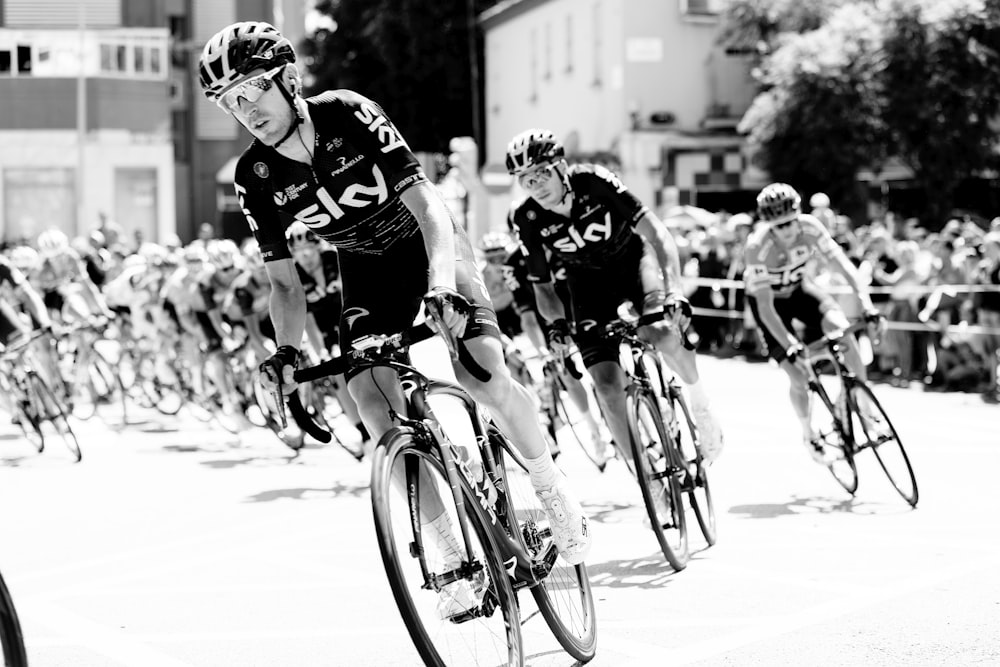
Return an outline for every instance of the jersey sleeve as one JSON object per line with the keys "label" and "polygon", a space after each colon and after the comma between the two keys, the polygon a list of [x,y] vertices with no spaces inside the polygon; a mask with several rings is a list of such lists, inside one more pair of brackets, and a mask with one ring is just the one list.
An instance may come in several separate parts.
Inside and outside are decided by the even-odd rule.
{"label": "jersey sleeve", "polygon": [[247,150],[237,163],[234,180],[234,185],[239,204],[251,231],[258,242],[263,260],[267,262],[291,258],[284,234],[284,226],[274,196],[270,180],[269,167],[265,162],[258,161],[252,156],[251,149]]}
{"label": "jersey sleeve", "polygon": [[811,215],[807,214],[800,215],[800,222],[802,229],[802,233],[805,238],[809,239],[819,254],[828,259],[834,256],[839,247],[828,230],[818,219]]}
{"label": "jersey sleeve", "polygon": [[530,282],[549,282],[551,277],[545,250],[537,230],[537,221],[531,220],[531,211],[527,209],[526,203],[513,208],[510,214],[510,222],[517,234],[527,267],[526,279]]}
{"label": "jersey sleeve", "polygon": [[387,184],[393,192],[399,193],[414,184],[428,180],[419,162],[398,130],[380,106],[372,100],[353,91],[343,90],[336,93],[342,113],[341,122],[350,128],[351,135],[363,149],[365,153],[379,156],[379,162],[387,168]]}
{"label": "jersey sleeve", "polygon": [[593,192],[608,206],[615,211],[623,218],[627,219],[634,226],[649,210],[625,185],[615,173],[600,165],[593,165],[593,170],[586,176],[593,180]]}
{"label": "jersey sleeve", "polygon": [[751,242],[746,247],[744,260],[746,265],[743,276],[747,296],[756,296],[765,291],[771,289],[769,273],[759,244]]}

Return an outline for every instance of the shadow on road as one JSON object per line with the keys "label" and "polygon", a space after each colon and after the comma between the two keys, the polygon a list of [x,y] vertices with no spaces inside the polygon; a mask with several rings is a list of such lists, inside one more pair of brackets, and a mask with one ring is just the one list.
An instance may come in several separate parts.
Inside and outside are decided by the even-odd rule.
{"label": "shadow on road", "polygon": [[604,524],[620,524],[626,521],[633,521],[620,516],[624,512],[631,512],[637,508],[632,504],[608,502],[593,502],[583,501],[584,508],[589,518],[594,521]]}
{"label": "shadow on road", "polygon": [[306,487],[300,488],[280,489],[265,491],[249,496],[245,502],[269,502],[282,499],[305,500],[327,500],[340,497],[352,497],[359,498],[368,495],[368,484],[346,484],[337,482],[330,488],[310,488]]}
{"label": "shadow on road", "polygon": [[660,551],[656,551],[646,556],[629,559],[587,563],[587,570],[592,585],[597,587],[620,588],[661,588],[668,584],[676,573],[666,561]]}
{"label": "shadow on road", "polygon": [[836,500],[826,497],[802,497],[796,496],[784,503],[767,503],[747,505],[737,505],[729,508],[729,513],[753,519],[768,519],[812,513],[822,514],[840,512],[861,513],[870,514],[871,507],[859,502],[854,498]]}

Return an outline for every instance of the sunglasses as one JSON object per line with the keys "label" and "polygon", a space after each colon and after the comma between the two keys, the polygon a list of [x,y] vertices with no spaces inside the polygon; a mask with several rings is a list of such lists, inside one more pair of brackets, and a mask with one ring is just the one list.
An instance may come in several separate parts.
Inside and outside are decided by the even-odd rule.
{"label": "sunglasses", "polygon": [[235,265],[229,265],[227,266],[222,266],[218,267],[218,271],[223,272],[228,272],[233,271],[236,269]]}
{"label": "sunglasses", "polygon": [[777,229],[782,230],[787,228],[791,225],[797,221],[797,219],[792,219],[781,223],[771,225],[771,229]]}
{"label": "sunglasses", "polygon": [[274,78],[284,70],[284,64],[278,67],[246,80],[234,86],[220,96],[216,101],[217,105],[224,110],[231,111],[238,111],[241,97],[249,103],[256,103],[264,93],[271,89],[274,83]]}
{"label": "sunglasses", "polygon": [[548,164],[532,172],[520,175],[518,179],[519,184],[525,189],[533,189],[540,185],[549,179],[555,168],[553,164]]}

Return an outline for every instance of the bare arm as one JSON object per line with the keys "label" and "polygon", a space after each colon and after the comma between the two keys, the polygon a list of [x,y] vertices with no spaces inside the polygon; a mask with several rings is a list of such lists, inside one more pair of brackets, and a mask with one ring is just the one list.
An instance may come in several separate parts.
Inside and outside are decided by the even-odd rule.
{"label": "bare arm", "polygon": [[289,345],[296,348],[301,346],[304,332],[306,315],[306,297],[292,258],[266,262],[265,268],[272,287],[269,304],[270,313],[274,326],[277,346]]}
{"label": "bare arm", "polygon": [[533,283],[539,314],[546,320],[550,322],[560,319],[567,319],[567,315],[562,301],[555,292],[555,288],[553,282]]}
{"label": "bare arm", "polygon": [[659,218],[648,210],[636,224],[636,230],[653,248],[657,256],[664,278],[667,292],[681,292],[681,270],[678,250],[672,235]]}
{"label": "bare arm", "polygon": [[401,195],[402,201],[416,218],[422,232],[429,261],[428,285],[432,287],[444,287],[454,290],[456,286],[455,271],[456,258],[454,224],[449,211],[438,193],[430,183],[422,182],[407,188]]}
{"label": "bare arm", "polygon": [[867,287],[863,284],[858,271],[840,248],[836,248],[832,255],[829,257],[831,263],[845,278],[859,300],[863,309],[870,311],[874,309]]}

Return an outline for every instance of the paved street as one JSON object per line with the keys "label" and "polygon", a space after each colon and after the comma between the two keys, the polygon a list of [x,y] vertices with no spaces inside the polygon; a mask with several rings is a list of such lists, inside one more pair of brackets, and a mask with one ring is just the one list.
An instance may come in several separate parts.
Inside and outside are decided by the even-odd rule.
{"label": "paved street", "polygon": [[[617,461],[602,476],[577,452],[568,450],[560,460],[594,519],[596,541],[588,564],[597,601],[598,651],[592,665],[959,665],[1000,663],[1000,537],[997,532],[1000,407],[984,405],[976,396],[877,387],[914,461],[922,497],[914,511],[892,492],[871,453],[859,459],[860,489],[852,501],[801,447],[782,372],[770,365],[702,358],[703,375],[728,436],[726,453],[711,471],[721,537],[715,547],[697,552],[686,570],[675,575],[665,563],[646,524],[637,488]],[[78,425],[84,460],[76,465],[58,448],[35,455],[8,425],[0,430],[0,565],[21,615],[32,667],[194,667],[415,665],[419,662],[393,602],[375,542],[368,491],[368,467],[335,447],[308,446],[298,457],[263,430],[237,437],[185,415],[171,419],[143,411],[134,425],[115,430],[93,421]],[[573,665],[573,660],[561,651],[538,615],[524,626],[530,665]]]}

